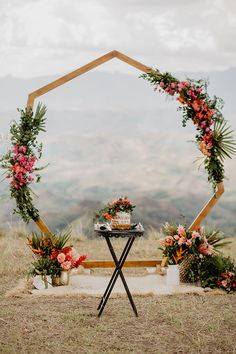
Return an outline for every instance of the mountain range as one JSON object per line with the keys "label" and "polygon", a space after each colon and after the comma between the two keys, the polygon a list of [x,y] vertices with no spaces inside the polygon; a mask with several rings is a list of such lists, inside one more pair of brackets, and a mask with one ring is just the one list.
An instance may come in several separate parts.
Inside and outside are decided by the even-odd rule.
{"label": "mountain range", "polygon": [[[185,128],[181,128],[181,113],[177,111],[176,102],[153,90],[138,74],[105,73],[94,70],[41,97],[40,101],[47,105],[47,133],[40,135],[39,139],[44,145],[41,165],[50,164],[42,173],[42,182],[32,188],[39,197],[34,200],[50,227],[55,230],[71,225],[92,238],[92,219],[94,211],[107,201],[121,195],[128,195],[137,205],[134,220],[140,220],[147,227],[158,227],[167,220],[190,223],[212,194],[212,190],[207,181],[207,174],[202,170],[197,170],[203,158],[194,143],[194,127],[190,124]],[[55,77],[40,77],[26,80],[12,77],[0,78],[1,104],[0,111],[1,155],[8,148],[8,142],[6,138],[10,121],[19,117],[15,107],[24,107],[27,99],[27,94],[55,79]],[[225,193],[207,220],[208,223],[233,234],[236,229],[235,211],[236,191],[234,180],[236,176],[235,159],[226,162],[226,174],[229,179],[225,181]],[[233,128],[236,128],[233,84],[236,77],[236,70],[232,69],[226,72],[193,74],[187,73],[186,77],[209,78],[209,92],[223,98],[225,102],[223,113]],[[1,201],[0,222],[2,226],[16,222],[18,218],[12,216],[13,201],[9,201],[9,195],[6,180],[0,184]],[[184,73],[176,73],[177,77],[184,77]]]}

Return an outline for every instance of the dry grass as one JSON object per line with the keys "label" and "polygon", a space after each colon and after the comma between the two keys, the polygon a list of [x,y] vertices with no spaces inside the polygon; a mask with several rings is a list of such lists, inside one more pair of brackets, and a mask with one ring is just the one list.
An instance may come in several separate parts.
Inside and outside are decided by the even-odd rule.
{"label": "dry grass", "polygon": [[[23,277],[24,270],[30,265],[31,255],[25,243],[25,236],[13,234],[7,237],[0,235],[0,252],[1,256],[0,269],[1,280],[0,291],[1,296],[0,305],[0,353],[34,353],[78,353],[83,354],[142,353],[202,353],[236,353],[235,341],[236,315],[235,317],[236,295],[187,295],[134,297],[139,313],[139,317],[135,318],[126,297],[110,299],[102,317],[98,320],[96,309],[99,299],[87,296],[45,297],[36,298],[29,294],[13,297],[5,296],[6,291],[16,285],[16,281]],[[88,253],[91,259],[110,259],[103,240],[94,241],[76,241],[81,253]],[[131,258],[156,258],[157,243],[155,238],[137,240],[131,253]],[[229,247],[227,252],[232,252],[236,247],[236,238],[233,244]],[[116,240],[116,248],[122,250],[121,240]]]}

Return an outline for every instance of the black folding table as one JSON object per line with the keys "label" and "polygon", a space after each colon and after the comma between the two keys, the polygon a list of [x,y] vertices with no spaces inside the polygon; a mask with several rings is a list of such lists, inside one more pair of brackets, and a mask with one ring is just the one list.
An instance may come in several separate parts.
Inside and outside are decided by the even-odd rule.
{"label": "black folding table", "polygon": [[[143,236],[144,230],[133,229],[123,230],[112,230],[96,230],[95,232],[100,236],[104,237],[105,239],[113,259],[115,263],[115,269],[110,280],[108,285],[102,297],[97,309],[99,312],[97,317],[100,317],[105,307],[111,293],[118,277],[119,274],[123,284],[130,302],[134,312],[137,317],[138,315],[137,310],[122,271],[122,268],[131,248],[134,241],[136,237]],[[122,253],[118,260],[111,242],[111,237],[118,238],[128,238]]]}

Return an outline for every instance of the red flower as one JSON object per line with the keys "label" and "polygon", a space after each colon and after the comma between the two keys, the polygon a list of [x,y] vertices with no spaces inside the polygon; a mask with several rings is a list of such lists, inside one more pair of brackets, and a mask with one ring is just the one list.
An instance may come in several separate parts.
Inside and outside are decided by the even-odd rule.
{"label": "red flower", "polygon": [[221,273],[220,276],[226,279],[230,278],[230,275],[226,273]]}
{"label": "red flower", "polygon": [[81,255],[83,256],[80,256],[78,260],[74,263],[74,267],[76,268],[80,267],[78,266],[88,257],[85,255]]}

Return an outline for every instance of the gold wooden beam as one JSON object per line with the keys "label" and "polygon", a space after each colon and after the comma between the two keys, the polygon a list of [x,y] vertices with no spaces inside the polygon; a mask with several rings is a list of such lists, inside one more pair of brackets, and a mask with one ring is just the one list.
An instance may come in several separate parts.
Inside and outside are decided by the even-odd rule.
{"label": "gold wooden beam", "polygon": [[[124,262],[124,267],[128,268],[133,267],[156,267],[157,265],[161,265],[162,261],[163,260],[128,260]],[[85,268],[113,268],[115,267],[115,263],[112,261],[84,261],[81,265]]]}
{"label": "gold wooden beam", "polygon": [[128,64],[136,68],[141,71],[146,72],[146,73],[151,71],[153,69],[149,67],[129,57],[118,51],[113,51],[114,53],[114,57],[115,57]]}
{"label": "gold wooden beam", "polygon": [[114,50],[98,58],[79,68],[71,72],[40,88],[30,93],[28,100],[27,107],[33,107],[34,99],[58,87],[79,76],[84,74],[89,71],[97,67],[114,58],[116,58],[144,72],[147,72],[151,70],[151,68],[115,50]]}
{"label": "gold wooden beam", "polygon": [[224,192],[224,185],[222,181],[221,183],[217,184],[217,190],[216,192],[207,203],[200,212],[197,216],[196,218],[190,226],[189,229],[191,230],[195,230],[200,226],[203,221],[211,211],[215,205],[218,201],[221,196]]}
{"label": "gold wooden beam", "polygon": [[42,233],[47,234],[52,234],[52,233],[44,221],[40,218],[39,219],[35,221],[35,222],[41,231]]}

